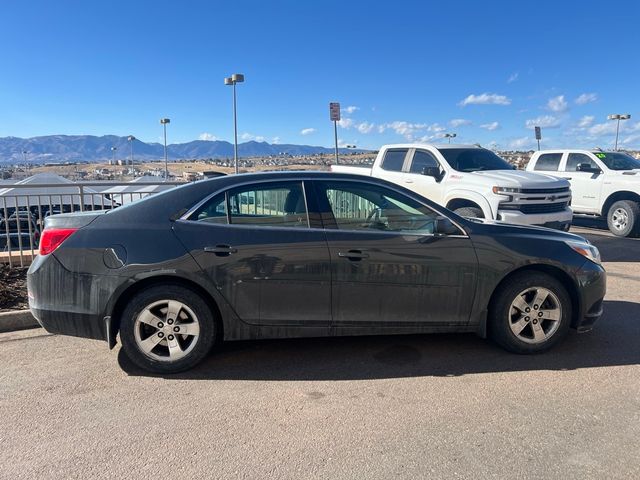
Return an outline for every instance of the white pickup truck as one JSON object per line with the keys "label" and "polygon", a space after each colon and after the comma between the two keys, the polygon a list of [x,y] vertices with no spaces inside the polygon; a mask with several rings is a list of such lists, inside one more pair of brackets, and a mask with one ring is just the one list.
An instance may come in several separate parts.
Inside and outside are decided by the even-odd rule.
{"label": "white pickup truck", "polygon": [[518,224],[539,225],[566,230],[570,227],[573,214],[569,206],[571,195],[569,182],[547,175],[516,170],[507,162],[489,150],[473,145],[447,145],[401,144],[382,146],[372,168],[336,165],[331,166],[331,171],[364,174],[394,182],[454,211],[461,216],[492,219]]}
{"label": "white pickup truck", "polygon": [[623,152],[594,150],[548,150],[535,152],[527,166],[527,171],[543,173],[565,179],[570,181],[573,194],[571,206],[575,214],[606,217],[609,229],[617,236],[637,236],[640,232],[640,161]]}

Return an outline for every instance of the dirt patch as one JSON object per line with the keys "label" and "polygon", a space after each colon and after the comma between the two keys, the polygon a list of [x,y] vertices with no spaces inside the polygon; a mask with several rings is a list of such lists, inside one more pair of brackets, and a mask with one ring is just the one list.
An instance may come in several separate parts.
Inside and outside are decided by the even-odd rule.
{"label": "dirt patch", "polygon": [[5,264],[0,264],[0,312],[10,310],[27,309],[28,305],[26,279],[27,268],[21,268],[17,267],[11,268]]}

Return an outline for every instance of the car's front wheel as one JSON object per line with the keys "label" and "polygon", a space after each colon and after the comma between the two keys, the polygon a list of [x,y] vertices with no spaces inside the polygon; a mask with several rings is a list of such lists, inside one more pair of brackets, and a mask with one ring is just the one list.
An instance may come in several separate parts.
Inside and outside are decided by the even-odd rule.
{"label": "car's front wheel", "polygon": [[567,335],[571,322],[572,306],[570,297],[566,289],[559,280],[552,276],[541,272],[523,272],[513,276],[496,291],[489,312],[489,330],[493,339],[504,348],[512,352],[521,354],[542,352],[554,346]]}
{"label": "car's front wheel", "polygon": [[132,297],[122,314],[120,328],[120,335],[124,352],[131,361],[141,368],[154,373],[177,373],[191,368],[205,358],[213,346],[216,335],[216,327],[213,315],[207,303],[195,292],[179,285],[157,285],[143,290]]}

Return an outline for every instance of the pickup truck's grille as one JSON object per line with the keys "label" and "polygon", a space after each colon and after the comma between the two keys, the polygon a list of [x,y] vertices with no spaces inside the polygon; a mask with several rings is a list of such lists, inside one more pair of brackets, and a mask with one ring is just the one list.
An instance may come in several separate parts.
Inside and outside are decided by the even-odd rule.
{"label": "pickup truck's grille", "polygon": [[531,204],[509,205],[501,205],[500,208],[507,210],[516,210],[520,211],[525,214],[536,214],[549,213],[560,212],[567,208],[568,202],[557,202],[555,203],[543,203]]}
{"label": "pickup truck's grille", "polygon": [[535,194],[558,193],[567,193],[570,191],[570,187],[561,187],[557,188],[527,188],[519,190],[522,193],[531,194]]}

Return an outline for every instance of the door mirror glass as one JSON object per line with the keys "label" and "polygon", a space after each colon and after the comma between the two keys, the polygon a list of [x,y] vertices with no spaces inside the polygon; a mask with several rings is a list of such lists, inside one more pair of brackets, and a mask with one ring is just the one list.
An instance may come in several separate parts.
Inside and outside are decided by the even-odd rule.
{"label": "door mirror glass", "polygon": [[453,235],[461,233],[459,229],[449,218],[442,216],[438,216],[436,219],[435,233],[442,235]]}
{"label": "door mirror glass", "polygon": [[589,163],[579,163],[577,167],[577,171],[581,172],[596,173],[601,173],[601,172],[600,168],[596,167]]}
{"label": "door mirror glass", "polygon": [[440,169],[437,167],[433,166],[429,166],[423,168],[421,173],[426,176],[430,176],[435,178],[437,180],[441,179],[440,178]]}

